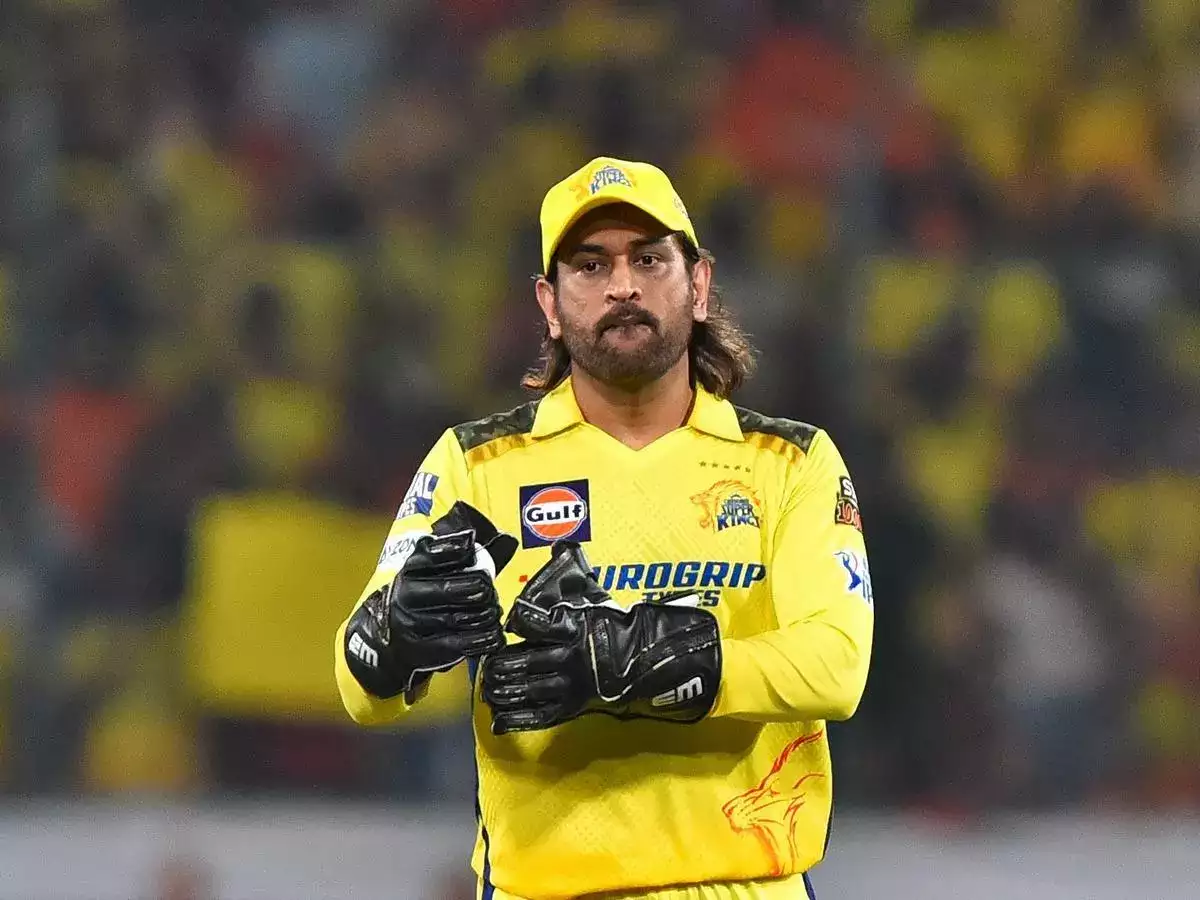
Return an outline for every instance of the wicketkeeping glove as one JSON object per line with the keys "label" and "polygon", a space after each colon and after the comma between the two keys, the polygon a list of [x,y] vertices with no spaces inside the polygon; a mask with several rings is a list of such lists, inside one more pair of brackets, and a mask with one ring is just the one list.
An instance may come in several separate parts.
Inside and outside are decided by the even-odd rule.
{"label": "wicketkeeping glove", "polygon": [[494,579],[516,552],[517,540],[500,532],[483,514],[459,500],[443,518],[432,523],[432,534],[418,537],[413,550],[392,582],[372,593],[352,615],[346,628],[344,652],[350,671],[366,691],[383,699],[420,688],[433,672],[448,670],[467,657],[476,657],[506,645]]}
{"label": "wicketkeeping glove", "polygon": [[721,672],[721,646],[717,621],[710,612],[696,607],[696,594],[681,594],[659,603],[637,602],[625,611],[599,586],[578,543],[563,541],[553,547],[551,560],[531,578],[509,614],[505,629],[525,639],[486,656],[481,663],[483,699],[493,710],[493,734],[549,728],[588,713],[601,713],[623,719],[646,718],[693,724],[704,717],[715,703]]}

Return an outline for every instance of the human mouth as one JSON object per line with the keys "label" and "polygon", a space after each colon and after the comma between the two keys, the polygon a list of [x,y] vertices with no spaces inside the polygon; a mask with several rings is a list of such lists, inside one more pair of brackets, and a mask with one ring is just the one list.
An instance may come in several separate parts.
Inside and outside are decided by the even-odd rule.
{"label": "human mouth", "polygon": [[618,330],[627,335],[632,333],[639,326],[654,331],[656,326],[653,320],[647,315],[636,315],[617,317],[601,322],[599,332],[603,334],[613,330]]}

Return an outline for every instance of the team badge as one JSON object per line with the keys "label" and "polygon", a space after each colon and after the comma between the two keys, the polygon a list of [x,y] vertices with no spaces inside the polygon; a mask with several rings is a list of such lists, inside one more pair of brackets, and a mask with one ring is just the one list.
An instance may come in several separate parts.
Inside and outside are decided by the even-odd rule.
{"label": "team badge", "polygon": [[594,195],[607,186],[618,184],[633,189],[634,185],[628,175],[620,168],[610,165],[606,165],[595,172],[592,176],[589,186],[589,193]]}
{"label": "team badge", "polygon": [[418,472],[415,476],[403,499],[396,516],[397,520],[418,514],[425,515],[430,515],[432,511],[433,495],[439,480],[438,476],[430,473]]}
{"label": "team badge", "polygon": [[712,528],[718,532],[741,525],[747,525],[756,528],[760,527],[760,504],[756,495],[750,487],[739,481],[725,480],[716,483],[707,490],[691,497],[692,502],[701,507],[702,513],[700,521],[701,528]]}
{"label": "team badge", "polygon": [[524,486],[519,491],[522,547],[526,549],[552,545],[555,541],[568,539],[578,542],[590,541],[590,498],[587,478],[573,481]]}
{"label": "team badge", "polygon": [[862,520],[855,489],[849,477],[843,476],[839,478],[839,489],[835,501],[835,511],[834,518],[835,524],[849,525],[862,533]]}
{"label": "team badge", "polygon": [[847,581],[846,588],[847,593],[858,596],[870,606],[873,606],[873,591],[868,563],[865,554],[850,550],[839,550],[834,554],[844,570]]}

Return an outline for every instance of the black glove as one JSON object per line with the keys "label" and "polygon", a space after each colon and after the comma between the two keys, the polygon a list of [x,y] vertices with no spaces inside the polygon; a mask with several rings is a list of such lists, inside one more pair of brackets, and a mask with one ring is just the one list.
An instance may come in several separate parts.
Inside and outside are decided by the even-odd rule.
{"label": "black glove", "polygon": [[493,734],[549,728],[587,713],[602,713],[623,719],[647,718],[692,724],[707,715],[715,702],[721,674],[721,646],[717,621],[710,612],[695,607],[695,594],[681,594],[658,603],[638,602],[625,611],[598,585],[579,544],[563,541],[554,545],[551,560],[525,585],[506,621],[506,629],[526,640],[489,654],[481,663],[483,700],[493,709]]}
{"label": "black glove", "polygon": [[372,593],[352,615],[346,628],[344,652],[350,671],[365,691],[384,699],[407,691],[410,697],[436,672],[448,670],[465,658],[482,655],[506,645],[501,625],[501,611],[488,562],[497,575],[514,555],[518,543],[514,537],[499,532],[483,514],[459,500],[443,518],[432,523],[432,535],[421,536],[393,582]]}

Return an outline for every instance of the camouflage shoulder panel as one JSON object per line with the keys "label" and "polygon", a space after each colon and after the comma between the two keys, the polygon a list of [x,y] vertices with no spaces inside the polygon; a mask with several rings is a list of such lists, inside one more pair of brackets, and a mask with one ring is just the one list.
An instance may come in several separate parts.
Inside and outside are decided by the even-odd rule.
{"label": "camouflage shoulder panel", "polygon": [[803,422],[782,418],[769,417],[755,411],[735,406],[738,423],[744,433],[762,433],[778,437],[795,445],[806,454],[819,429],[812,425]]}
{"label": "camouflage shoulder panel", "polygon": [[453,430],[464,452],[499,438],[528,433],[532,428],[537,407],[539,400],[534,400],[509,410],[455,426]]}

